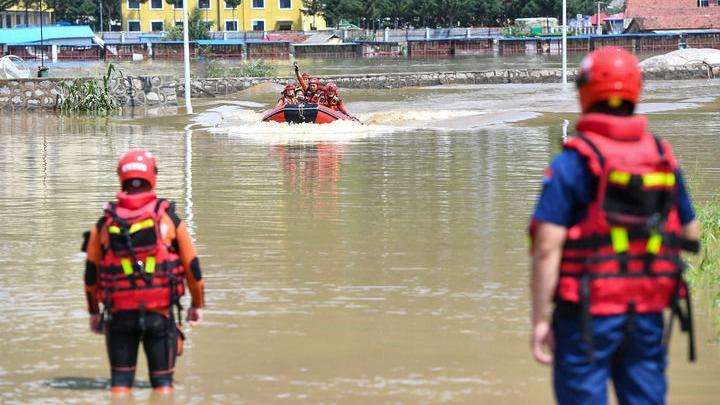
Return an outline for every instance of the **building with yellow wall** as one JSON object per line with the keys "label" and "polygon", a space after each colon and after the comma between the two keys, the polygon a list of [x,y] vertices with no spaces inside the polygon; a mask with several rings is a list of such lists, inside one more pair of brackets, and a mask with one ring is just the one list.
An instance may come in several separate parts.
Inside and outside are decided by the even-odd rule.
{"label": "building with yellow wall", "polygon": [[0,12],[0,28],[10,28],[21,27],[38,26],[42,23],[48,25],[53,23],[52,19],[53,10],[48,8],[44,3],[41,11],[33,4],[28,4],[28,6],[15,5]]}
{"label": "building with yellow wall", "polygon": [[[197,7],[202,11],[205,20],[213,23],[212,30],[217,31],[294,31],[311,30],[314,22],[316,30],[324,30],[326,26],[324,19],[319,16],[306,16],[301,12],[302,0],[242,0],[241,4],[235,9],[229,7],[224,0],[188,0],[189,11]],[[170,24],[182,24],[182,1],[178,1],[176,6],[168,4],[167,0],[122,0],[122,31],[164,32]]]}

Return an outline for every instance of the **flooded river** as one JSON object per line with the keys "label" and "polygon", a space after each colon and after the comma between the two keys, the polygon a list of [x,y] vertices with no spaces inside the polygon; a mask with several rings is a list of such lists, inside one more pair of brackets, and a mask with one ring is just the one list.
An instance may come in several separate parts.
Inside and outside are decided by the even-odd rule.
{"label": "flooded river", "polygon": [[[0,338],[5,348],[0,359],[0,403],[84,403],[105,401],[109,371],[102,338],[88,332],[83,289],[84,256],[80,253],[81,233],[93,224],[116,189],[115,164],[120,153],[132,147],[145,147],[159,155],[159,194],[176,201],[197,242],[207,288],[206,323],[187,330],[186,352],[178,361],[176,402],[181,403],[225,402],[259,404],[306,403],[321,404],[434,403],[548,404],[552,401],[550,369],[534,364],[528,349],[528,264],[525,229],[545,166],[561,144],[564,120],[576,120],[575,90],[554,85],[491,85],[343,92],[349,109],[368,125],[340,123],[318,128],[257,123],[261,114],[273,102],[279,89],[268,87],[223,100],[197,101],[195,116],[182,115],[182,109],[140,111],[115,118],[60,118],[51,114],[3,114],[0,119],[0,259],[2,265]],[[720,81],[650,82],[643,101],[655,132],[672,141],[697,201],[708,200],[720,187],[720,98]],[[720,351],[715,311],[701,290],[696,301],[698,363],[686,363],[686,336],[676,332],[672,342],[669,371],[671,404],[715,404],[720,396]],[[140,362],[135,402],[152,402],[144,360]]]}

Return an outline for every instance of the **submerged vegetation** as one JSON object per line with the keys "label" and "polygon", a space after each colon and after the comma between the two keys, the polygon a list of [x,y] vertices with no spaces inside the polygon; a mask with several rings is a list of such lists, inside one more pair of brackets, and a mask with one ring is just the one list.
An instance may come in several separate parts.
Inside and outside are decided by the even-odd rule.
{"label": "submerged vegetation", "polygon": [[100,80],[90,79],[79,79],[65,80],[59,83],[59,91],[57,107],[63,113],[86,113],[100,115],[107,115],[113,112],[120,110],[122,106],[120,100],[111,93],[110,84],[114,74],[118,80],[122,80],[122,73],[116,70],[114,64],[109,64],[106,74]]}
{"label": "submerged vegetation", "polygon": [[205,77],[210,78],[244,77],[267,77],[273,74],[276,68],[271,64],[261,59],[244,62],[238,66],[230,66],[220,61],[215,60],[211,61],[207,64]]}

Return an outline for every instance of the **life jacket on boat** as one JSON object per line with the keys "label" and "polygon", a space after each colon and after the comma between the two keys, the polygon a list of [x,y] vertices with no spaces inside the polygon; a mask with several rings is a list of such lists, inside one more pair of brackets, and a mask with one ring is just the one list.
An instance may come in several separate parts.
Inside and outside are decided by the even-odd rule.
{"label": "life jacket on boat", "polygon": [[[583,338],[587,345],[589,355],[592,360],[591,315],[597,316],[660,312],[669,307],[680,320],[682,329],[689,332],[689,358],[693,361],[695,357],[689,290],[683,281],[682,272],[686,266],[680,259],[680,250],[698,251],[699,244],[682,238],[682,225],[678,214],[676,176],[678,164],[668,143],[655,137],[646,130],[646,120],[641,117],[625,118],[587,113],[577,125],[579,135],[568,139],[563,146],[567,150],[574,150],[586,159],[587,165],[596,182],[596,191],[594,199],[587,208],[587,215],[582,221],[568,229],[561,257],[559,278],[555,299],[560,304],[579,304],[582,316]],[[681,309],[680,301],[685,301],[685,311]],[[531,226],[531,239],[534,235],[534,222]]]}
{"label": "life jacket on boat", "polygon": [[137,200],[145,196],[141,195],[125,195],[116,203],[107,203],[102,231],[107,233],[106,237],[107,245],[103,245],[103,257],[98,267],[99,273],[98,299],[113,311],[124,310],[163,309],[179,303],[179,299],[184,293],[183,277],[184,269],[178,254],[172,246],[167,246],[163,241],[161,219],[165,213],[174,211],[174,204],[162,199],[156,198]]}
{"label": "life jacket on boat", "polygon": [[288,104],[296,104],[297,102],[295,98],[293,97],[284,96],[280,98],[279,97],[278,103],[277,101],[276,107],[282,107]]}

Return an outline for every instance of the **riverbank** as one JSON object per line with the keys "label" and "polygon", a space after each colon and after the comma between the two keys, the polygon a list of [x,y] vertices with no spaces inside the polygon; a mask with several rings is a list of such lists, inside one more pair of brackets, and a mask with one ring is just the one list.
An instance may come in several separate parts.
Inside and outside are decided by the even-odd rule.
{"label": "riverbank", "polygon": [[[322,77],[323,82],[334,82],[342,89],[385,89],[450,85],[557,83],[561,82],[562,74],[561,69],[496,69],[481,71],[430,72],[331,75]],[[175,78],[171,76],[141,76],[114,79],[110,86],[114,95],[126,106],[163,105],[177,105],[177,99],[184,96],[184,84],[181,78]],[[0,108],[6,110],[54,109],[57,103],[58,84],[66,78],[42,79],[0,80]],[[226,78],[197,78],[192,80],[192,96],[198,98],[224,96],[248,89],[263,83],[273,83],[281,85],[295,78],[287,77],[241,78],[235,77]],[[655,67],[643,69],[644,80],[670,80],[709,79],[720,78],[720,65],[697,64],[677,67]],[[575,71],[568,71],[568,81],[574,81]]]}

